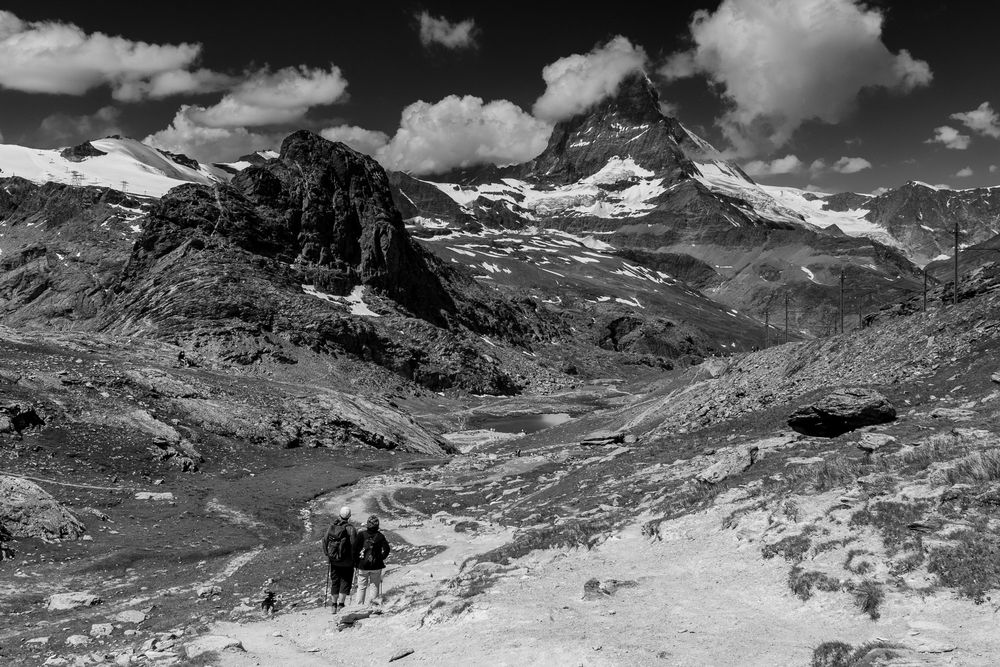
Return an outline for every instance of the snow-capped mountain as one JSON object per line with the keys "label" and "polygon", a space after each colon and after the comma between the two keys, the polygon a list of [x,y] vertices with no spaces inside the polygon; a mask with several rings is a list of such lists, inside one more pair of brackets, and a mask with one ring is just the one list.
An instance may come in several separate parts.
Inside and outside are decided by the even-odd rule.
{"label": "snow-capped mountain", "polygon": [[[557,125],[544,152],[529,163],[503,168],[479,168],[420,178],[400,173],[390,174],[398,205],[413,233],[446,260],[468,265],[483,278],[501,282],[542,270],[559,272],[578,263],[572,256],[538,249],[553,241],[553,230],[600,241],[608,272],[598,279],[599,264],[588,264],[586,276],[598,283],[622,268],[623,260],[665,283],[696,277],[699,292],[728,308],[760,318],[788,293],[792,301],[792,329],[822,330],[832,325],[842,269],[849,274],[852,284],[886,295],[915,288],[918,272],[889,234],[865,217],[867,212],[853,209],[830,211],[821,196],[793,189],[765,187],[754,182],[738,165],[721,159],[718,151],[674,119],[661,113],[656,91],[643,75],[626,78],[616,94],[586,112]],[[521,264],[507,273],[490,271],[494,258],[480,255],[484,245],[494,254],[521,257]],[[614,296],[630,301],[628,293]]]}

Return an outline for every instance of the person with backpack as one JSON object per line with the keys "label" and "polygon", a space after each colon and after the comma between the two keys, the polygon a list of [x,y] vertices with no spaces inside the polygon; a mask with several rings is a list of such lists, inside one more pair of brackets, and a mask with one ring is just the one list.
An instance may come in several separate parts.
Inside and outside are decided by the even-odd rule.
{"label": "person with backpack", "polygon": [[358,567],[358,604],[364,604],[368,586],[374,586],[375,590],[372,599],[373,603],[381,597],[382,579],[382,571],[385,567],[385,561],[391,550],[386,537],[379,531],[379,520],[377,516],[370,516],[366,523],[366,529],[359,534],[357,557]]}
{"label": "person with backpack", "polygon": [[331,593],[334,597],[333,614],[346,606],[346,602],[351,593],[358,543],[357,531],[350,521],[351,511],[349,507],[345,506],[340,509],[339,517],[330,526],[323,540],[324,552],[329,562],[331,585]]}

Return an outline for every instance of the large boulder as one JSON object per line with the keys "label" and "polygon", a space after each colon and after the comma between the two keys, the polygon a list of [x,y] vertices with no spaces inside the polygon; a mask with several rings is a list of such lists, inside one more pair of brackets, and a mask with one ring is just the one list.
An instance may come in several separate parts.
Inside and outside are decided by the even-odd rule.
{"label": "large boulder", "polygon": [[805,435],[823,437],[834,437],[861,427],[889,422],[896,418],[896,410],[886,397],[876,391],[865,388],[840,388],[809,405],[799,408],[788,418],[788,425],[794,430]]}
{"label": "large boulder", "polygon": [[18,477],[0,475],[0,527],[14,537],[33,537],[49,539],[75,539],[85,532],[85,526],[49,494],[35,483]]}

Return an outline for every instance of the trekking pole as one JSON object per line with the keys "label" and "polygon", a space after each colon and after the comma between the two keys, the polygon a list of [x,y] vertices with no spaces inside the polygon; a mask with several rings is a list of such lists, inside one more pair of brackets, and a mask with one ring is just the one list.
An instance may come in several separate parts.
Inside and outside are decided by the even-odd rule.
{"label": "trekking pole", "polygon": [[331,567],[328,563],[324,585],[324,592],[323,607],[327,607],[327,601],[330,593],[331,583]]}

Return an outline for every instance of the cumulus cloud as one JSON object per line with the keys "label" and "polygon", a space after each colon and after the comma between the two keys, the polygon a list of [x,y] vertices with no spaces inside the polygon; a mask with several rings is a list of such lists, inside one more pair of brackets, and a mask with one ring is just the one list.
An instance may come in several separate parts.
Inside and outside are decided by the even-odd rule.
{"label": "cumulus cloud", "polygon": [[195,106],[189,107],[189,116],[194,123],[211,128],[230,128],[293,123],[302,119],[310,108],[345,100],[347,83],[338,67],[331,65],[330,69],[300,67],[288,67],[275,71],[264,69],[252,74],[239,83],[216,104],[209,107]]}
{"label": "cumulus cloud", "polygon": [[959,170],[954,176],[964,178],[967,177],[971,177],[974,173],[973,169],[967,166]]}
{"label": "cumulus cloud", "polygon": [[425,47],[442,46],[446,48],[455,50],[477,47],[476,38],[477,29],[474,19],[468,19],[458,22],[452,22],[443,17],[433,17],[425,10],[416,15],[418,21],[420,41]]}
{"label": "cumulus cloud", "polygon": [[998,170],[998,166],[996,165],[990,165],[989,168],[989,172],[992,173],[996,173]]}
{"label": "cumulus cloud", "polygon": [[984,135],[994,138],[1000,138],[1000,117],[991,107],[989,102],[984,102],[972,111],[950,114],[952,119],[958,120],[971,130]]}
{"label": "cumulus cloud", "polygon": [[184,104],[178,111],[170,125],[165,129],[148,136],[142,141],[155,147],[173,152],[183,153],[202,162],[231,161],[240,156],[259,150],[274,148],[280,144],[283,133],[253,132],[244,127],[209,127],[196,122],[192,117],[192,107]]}
{"label": "cumulus cloud", "polygon": [[956,150],[966,150],[970,144],[971,138],[967,135],[960,134],[958,130],[949,126],[943,126],[935,128],[934,135],[931,139],[926,140],[925,143],[942,143],[946,148]]}
{"label": "cumulus cloud", "polygon": [[191,71],[200,56],[201,44],[152,44],[97,32],[88,34],[76,25],[51,21],[25,22],[10,11],[0,11],[0,87],[34,93],[81,95],[94,88],[105,85],[111,88],[116,99],[131,101],[144,98],[217,89],[221,76],[206,70]]}
{"label": "cumulus cloud", "polygon": [[866,159],[859,157],[842,157],[833,164],[833,170],[842,174],[851,174],[859,172],[863,170],[872,168],[872,164]]}
{"label": "cumulus cloud", "polygon": [[690,26],[691,50],[672,55],[658,71],[669,80],[703,74],[715,85],[732,107],[717,121],[739,153],[745,155],[772,150],[787,143],[796,129],[808,119],[837,124],[853,110],[859,93],[865,88],[883,88],[904,92],[929,84],[932,78],[930,67],[904,50],[894,54],[882,42],[883,14],[854,0],[724,0],[714,13],[703,9],[695,13]]}
{"label": "cumulus cloud", "polygon": [[81,115],[72,115],[61,113],[52,114],[41,121],[38,132],[40,136],[42,145],[57,146],[79,143],[114,134],[123,134],[119,123],[121,114],[120,109],[112,106],[106,106],[91,114]]}
{"label": "cumulus cloud", "polygon": [[643,70],[647,61],[647,56],[643,48],[633,44],[624,36],[616,36],[604,45],[599,45],[586,54],[575,54],[560,59],[543,68],[542,75],[547,88],[535,103],[533,108],[534,116],[552,122],[568,118],[585,110],[616,92],[621,81],[631,73]]}
{"label": "cumulus cloud", "polygon": [[502,99],[486,103],[479,97],[451,95],[432,105],[421,100],[403,109],[400,127],[387,145],[377,152],[377,157],[385,167],[419,173],[438,173],[453,168],[489,163],[503,165],[523,162],[534,157],[544,149],[551,130],[550,125],[532,116],[513,103]]}
{"label": "cumulus cloud", "polygon": [[322,130],[318,134],[331,141],[340,142],[359,152],[373,156],[388,143],[389,139],[388,135],[379,131],[374,131],[355,126],[342,125],[334,127],[330,127]]}
{"label": "cumulus cloud", "polygon": [[[748,163],[743,166],[744,171],[751,176],[756,177],[763,177],[784,174],[790,174],[802,172],[805,168],[804,163],[795,155],[789,154],[784,157],[775,159],[771,161],[755,160]],[[822,165],[821,161],[813,162],[814,167],[818,162]]]}

